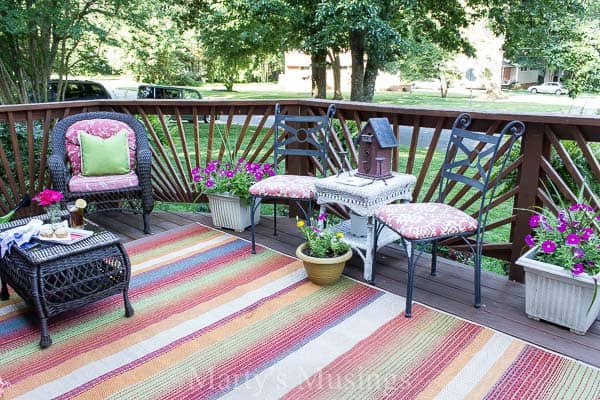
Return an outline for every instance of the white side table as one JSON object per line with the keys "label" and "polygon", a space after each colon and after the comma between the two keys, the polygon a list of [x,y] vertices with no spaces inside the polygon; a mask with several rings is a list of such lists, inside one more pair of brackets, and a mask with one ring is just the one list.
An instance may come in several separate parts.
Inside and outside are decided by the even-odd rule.
{"label": "white side table", "polygon": [[[385,180],[372,180],[353,176],[355,171],[343,173],[339,176],[332,176],[317,180],[315,184],[316,190],[316,201],[321,206],[320,213],[325,212],[326,205],[331,203],[340,204],[346,206],[354,213],[360,216],[367,217],[366,237],[352,235],[350,220],[344,221],[333,228],[344,233],[344,239],[359,255],[362,259],[364,264],[364,279],[372,283],[372,254],[374,242],[374,231],[373,216],[379,207],[397,200],[411,201],[413,188],[416,182],[416,177],[408,174],[393,173],[393,177]],[[382,247],[399,239],[399,236],[386,227],[381,233],[378,239],[378,248]]]}

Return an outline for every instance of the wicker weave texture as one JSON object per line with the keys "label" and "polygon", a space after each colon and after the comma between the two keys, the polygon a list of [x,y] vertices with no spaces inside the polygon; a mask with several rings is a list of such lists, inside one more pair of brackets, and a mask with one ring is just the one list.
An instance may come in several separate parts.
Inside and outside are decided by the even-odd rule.
{"label": "wicker weave texture", "polygon": [[[91,112],[68,116],[57,123],[52,132],[52,153],[48,161],[54,188],[64,194],[64,203],[79,198],[87,199],[88,205],[87,213],[101,212],[115,210],[133,209],[135,212],[143,212],[144,232],[150,233],[150,222],[149,217],[154,205],[151,177],[152,156],[145,128],[139,121],[130,115],[112,112]],[[90,119],[111,119],[120,121],[129,125],[135,133],[136,139],[136,171],[139,181],[138,187],[118,189],[106,191],[84,192],[70,192],[68,186],[71,175],[67,162],[67,155],[65,137],[68,128],[76,122]]]}

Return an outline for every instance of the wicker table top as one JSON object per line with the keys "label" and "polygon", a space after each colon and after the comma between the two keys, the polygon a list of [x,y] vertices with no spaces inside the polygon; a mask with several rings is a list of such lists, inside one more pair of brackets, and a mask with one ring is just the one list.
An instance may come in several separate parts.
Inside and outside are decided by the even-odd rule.
{"label": "wicker table top", "polygon": [[[39,246],[27,250],[14,246],[11,251],[17,251],[25,257],[31,263],[35,265],[84,252],[96,248],[118,243],[121,239],[114,234],[96,225],[86,221],[85,229],[94,231],[93,235],[76,243],[68,245],[44,242]],[[2,231],[24,225],[33,219],[46,219],[46,214],[24,218],[11,221],[0,225],[0,231]],[[67,210],[62,215],[68,215]]]}
{"label": "wicker table top", "polygon": [[[365,216],[370,216],[374,214],[378,207],[389,203],[395,200],[402,200],[411,201],[413,188],[416,182],[416,177],[408,174],[394,173],[392,177],[385,180],[373,180],[364,178],[360,178],[353,176],[356,171],[351,171],[350,173],[346,172],[338,176],[332,176],[320,179],[315,182],[316,194],[316,199],[319,204],[330,203],[342,204],[348,207],[357,214]],[[350,179],[351,184],[344,182],[349,182]]]}

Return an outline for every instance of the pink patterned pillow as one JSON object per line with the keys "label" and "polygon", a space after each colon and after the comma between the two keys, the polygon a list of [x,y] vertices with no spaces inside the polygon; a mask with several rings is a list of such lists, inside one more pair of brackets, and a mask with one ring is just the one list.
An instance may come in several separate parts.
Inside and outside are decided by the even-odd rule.
{"label": "pink patterned pillow", "polygon": [[374,215],[404,237],[412,240],[429,238],[441,236],[452,235],[475,231],[478,226],[477,220],[460,210],[445,204],[439,203],[407,203],[403,204],[392,204],[381,207]]}
{"label": "pink patterned pillow", "polygon": [[135,134],[131,127],[125,123],[120,121],[109,119],[90,119],[76,122],[68,128],[65,136],[66,144],[67,156],[71,166],[71,174],[74,175],[80,174],[81,170],[81,153],[79,141],[79,132],[82,131],[92,135],[106,139],[124,130],[126,131],[128,136],[129,156],[130,169],[135,170],[136,144]]}

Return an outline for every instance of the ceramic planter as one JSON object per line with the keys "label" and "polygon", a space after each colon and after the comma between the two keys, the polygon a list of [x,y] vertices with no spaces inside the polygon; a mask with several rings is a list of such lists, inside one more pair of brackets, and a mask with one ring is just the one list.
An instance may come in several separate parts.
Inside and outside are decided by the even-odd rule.
{"label": "ceramic planter", "polygon": [[[219,194],[213,193],[207,195],[209,202],[213,224],[216,228],[225,228],[234,230],[239,233],[251,225],[250,216],[250,205],[239,197],[226,194]],[[260,221],[260,206],[255,210],[255,224]]]}
{"label": "ceramic planter", "polygon": [[524,267],[526,287],[526,314],[531,318],[538,320],[545,320],[569,328],[572,332],[583,335],[597,318],[600,312],[600,292],[592,305],[595,281],[586,274],[574,277],[571,272],[558,266],[534,260],[538,248],[532,248],[515,262]]}
{"label": "ceramic planter", "polygon": [[331,258],[321,258],[309,256],[304,253],[304,249],[308,246],[308,242],[304,242],[296,249],[296,255],[303,263],[309,278],[312,282],[318,285],[325,286],[331,285],[338,281],[344,269],[346,261],[352,257],[352,250],[350,249],[344,254],[340,256]]}

